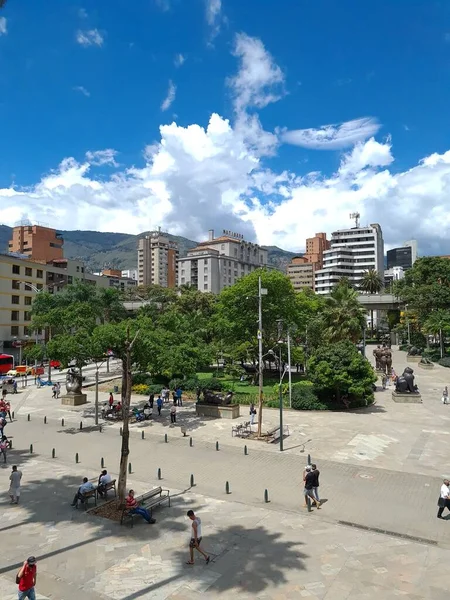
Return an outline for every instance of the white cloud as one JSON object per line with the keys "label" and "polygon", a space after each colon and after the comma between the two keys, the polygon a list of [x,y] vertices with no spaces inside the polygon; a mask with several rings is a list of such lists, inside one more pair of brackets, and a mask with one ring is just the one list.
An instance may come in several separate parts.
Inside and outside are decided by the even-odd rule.
{"label": "white cloud", "polygon": [[7,21],[5,17],[0,17],[0,36],[8,34],[7,33]]}
{"label": "white cloud", "polygon": [[317,129],[311,128],[288,131],[284,131],[281,135],[282,141],[291,144],[307,148],[323,150],[331,150],[342,149],[348,147],[366,139],[376,134],[380,128],[380,124],[373,117],[367,117],[344,122],[339,124],[325,125]]}
{"label": "white cloud", "polygon": [[170,79],[169,82],[167,94],[161,105],[161,111],[165,111],[171,106],[175,99],[176,93],[176,87]]}
{"label": "white cloud", "polygon": [[91,94],[90,93],[84,86],[75,86],[74,85],[73,90],[79,92],[85,96],[89,98]]}
{"label": "white cloud", "polygon": [[88,14],[86,10],[87,9],[81,8],[78,11],[78,17],[82,19],[86,19],[88,16]]}
{"label": "white cloud", "polygon": [[119,153],[113,149],[106,149],[104,150],[94,151],[90,151],[86,152],[86,159],[90,165],[99,166],[106,165],[110,165],[116,167],[120,165],[115,161],[115,156]]}
{"label": "white cloud", "polygon": [[222,0],[205,0],[206,20],[210,28],[210,32],[208,42],[210,45],[220,32],[221,24],[223,19],[222,16]]}
{"label": "white cloud", "polygon": [[394,160],[391,151],[391,146],[389,142],[382,144],[371,138],[365,143],[359,142],[352,150],[352,151],[343,157],[339,171],[340,175],[353,175],[358,173],[367,168],[375,168],[389,166]]}
{"label": "white cloud", "polygon": [[180,54],[176,54],[174,58],[174,66],[178,68],[182,66],[186,60],[186,58],[183,54],[179,53]]}
{"label": "white cloud", "polygon": [[238,57],[240,61],[239,71],[236,76],[228,79],[228,83],[233,92],[235,108],[238,113],[251,107],[262,108],[280,99],[284,94],[284,87],[285,77],[281,69],[274,61],[272,57],[258,38],[253,38],[244,33],[236,34],[233,52],[234,56]]}
{"label": "white cloud", "polygon": [[97,46],[101,47],[103,45],[104,39],[101,33],[96,29],[92,29],[90,30],[78,30],[76,34],[76,41],[81,45],[85,47],[92,46]]}

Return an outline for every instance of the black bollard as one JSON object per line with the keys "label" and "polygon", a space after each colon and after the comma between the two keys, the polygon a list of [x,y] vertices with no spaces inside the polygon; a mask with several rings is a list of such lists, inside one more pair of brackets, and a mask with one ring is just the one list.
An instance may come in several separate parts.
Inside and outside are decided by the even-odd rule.
{"label": "black bollard", "polygon": [[161,472],[161,468],[158,468],[157,475],[158,480],[161,480],[162,478]]}
{"label": "black bollard", "polygon": [[83,426],[83,424],[81,420],[80,423],[79,429],[82,430]]}
{"label": "black bollard", "polygon": [[30,421],[30,414],[27,415],[27,420]]}
{"label": "black bollard", "polygon": [[12,413],[12,418],[14,421],[15,415],[14,410]]}
{"label": "black bollard", "polygon": [[80,454],[76,453],[75,458],[75,462],[78,463],[79,461],[79,455]]}
{"label": "black bollard", "polygon": [[61,424],[64,428],[64,422],[65,424],[64,418],[62,418],[61,423]]}
{"label": "black bollard", "polygon": [[219,443],[220,442],[216,441],[216,451],[219,451]]}
{"label": "black bollard", "polygon": [[230,494],[230,488],[229,483],[227,480],[226,483],[225,488],[226,494]]}
{"label": "black bollard", "polygon": [[190,438],[190,443],[189,441],[190,447],[193,447],[193,440],[191,436]]}
{"label": "black bollard", "polygon": [[103,470],[104,466],[104,459],[102,456],[101,461],[101,467]]}
{"label": "black bollard", "polygon": [[145,435],[144,437],[144,432],[142,429],[141,435],[141,439],[144,439]]}
{"label": "black bollard", "polygon": [[248,449],[246,444],[244,447],[244,455],[248,455]]}
{"label": "black bollard", "polygon": [[53,448],[52,451],[52,458],[55,458],[55,448]]}
{"label": "black bollard", "polygon": [[166,433],[165,436],[165,443],[168,443],[168,437]]}
{"label": "black bollard", "polygon": [[311,465],[311,456],[309,453],[307,459],[307,464],[310,465]]}
{"label": "black bollard", "polygon": [[33,444],[30,444],[30,448],[29,451],[30,449],[30,454],[34,453],[33,452]]}
{"label": "black bollard", "polygon": [[190,487],[194,487],[195,485],[194,476],[195,475],[191,474],[190,479]]}
{"label": "black bollard", "polygon": [[132,464],[130,463],[128,463],[128,473],[131,474],[132,472]]}
{"label": "black bollard", "polygon": [[48,423],[47,422],[47,418],[48,417],[44,416],[44,424]]}
{"label": "black bollard", "polygon": [[264,501],[265,503],[269,503],[269,498],[268,491],[269,490],[265,489],[264,494]]}
{"label": "black bollard", "polygon": [[119,435],[122,436],[123,434],[123,430],[121,426],[119,430]]}

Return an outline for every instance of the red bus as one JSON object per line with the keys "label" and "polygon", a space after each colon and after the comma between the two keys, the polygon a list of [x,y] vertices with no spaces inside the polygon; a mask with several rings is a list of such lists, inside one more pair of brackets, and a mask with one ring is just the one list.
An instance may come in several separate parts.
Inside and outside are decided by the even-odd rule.
{"label": "red bus", "polygon": [[12,355],[0,354],[0,375],[4,375],[10,370],[14,368],[14,358]]}

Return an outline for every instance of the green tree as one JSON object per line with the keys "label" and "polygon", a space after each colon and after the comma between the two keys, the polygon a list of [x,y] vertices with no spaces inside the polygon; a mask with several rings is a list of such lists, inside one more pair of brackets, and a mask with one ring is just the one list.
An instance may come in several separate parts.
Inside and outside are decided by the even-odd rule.
{"label": "green tree", "polygon": [[423,332],[437,336],[439,336],[440,352],[441,359],[444,357],[445,351],[444,339],[450,332],[450,311],[442,309],[437,309],[430,314],[423,324]]}
{"label": "green tree", "polygon": [[357,350],[354,344],[347,340],[329,344],[318,348],[309,361],[309,376],[314,385],[315,390],[319,398],[329,405],[342,404],[347,407],[358,405],[367,404],[373,400],[373,385],[376,380],[376,376],[370,364]]}
{"label": "green tree", "polygon": [[321,317],[321,323],[323,330],[323,339],[332,343],[347,340],[356,343],[361,339],[363,330],[366,321],[364,308],[359,304],[357,292],[345,280],[339,282],[337,286],[332,290],[331,295],[325,298],[325,302]]}
{"label": "green tree", "polygon": [[[359,284],[359,289],[365,293],[370,294],[376,294],[380,293],[384,286],[383,281],[378,271],[374,269],[370,269],[365,272]],[[371,334],[373,337],[373,320],[374,310],[370,309]]]}

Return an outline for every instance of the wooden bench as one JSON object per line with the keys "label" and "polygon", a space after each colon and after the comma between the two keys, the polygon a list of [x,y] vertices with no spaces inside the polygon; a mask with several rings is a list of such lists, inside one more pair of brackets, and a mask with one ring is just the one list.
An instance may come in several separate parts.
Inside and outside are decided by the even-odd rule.
{"label": "wooden bench", "polygon": [[84,493],[82,499],[80,497],[79,502],[84,505],[85,510],[87,510],[89,500],[93,497],[95,504],[96,507],[97,505],[97,488],[92,489],[88,491],[89,492]]}
{"label": "wooden bench", "polygon": [[[160,487],[158,487],[136,498],[136,500],[139,506],[148,510],[152,517],[152,511],[154,507],[158,506],[167,500],[170,508],[170,494],[169,490],[165,490]],[[133,515],[132,509],[124,508],[122,512],[121,521],[121,526],[126,518],[131,519],[131,525],[133,528],[134,522],[133,517],[141,515]]]}
{"label": "wooden bench", "polygon": [[235,435],[238,437],[243,437],[248,436],[251,432],[251,428],[250,421],[243,423],[232,427],[232,436]]}
{"label": "wooden bench", "polygon": [[[266,432],[267,439],[267,443],[272,443],[279,440],[281,436],[280,435],[280,426],[276,426]],[[289,427],[287,425],[283,425],[283,438],[284,436],[288,436],[290,435],[289,431]]]}
{"label": "wooden bench", "polygon": [[116,479],[113,479],[108,483],[103,486],[100,484],[96,489],[97,493],[97,497],[100,498],[101,496],[99,492],[99,488],[104,496],[105,501],[107,498],[108,491],[113,490],[114,492],[114,496],[117,497],[116,483]]}

